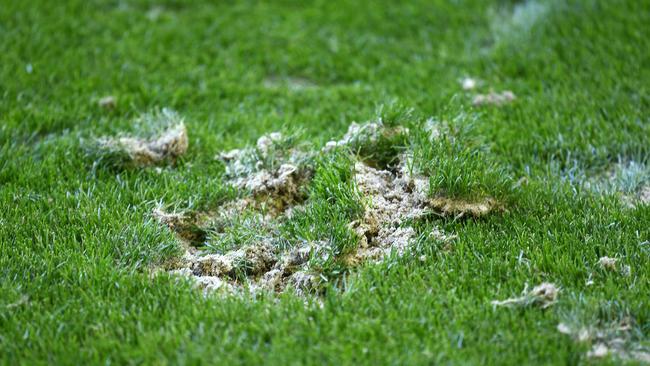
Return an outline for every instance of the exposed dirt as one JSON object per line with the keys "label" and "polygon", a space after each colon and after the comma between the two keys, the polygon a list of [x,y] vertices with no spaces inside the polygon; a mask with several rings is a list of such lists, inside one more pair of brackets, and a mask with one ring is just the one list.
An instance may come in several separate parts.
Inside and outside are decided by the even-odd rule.
{"label": "exposed dirt", "polygon": [[[273,233],[269,229],[269,235],[243,247],[220,254],[210,254],[187,246],[183,257],[167,265],[173,274],[188,276],[198,281],[200,287],[209,290],[241,291],[244,287],[251,291],[284,291],[289,287],[298,293],[308,293],[320,280],[317,274],[310,270],[308,260],[315,256],[326,260],[328,242],[303,243],[282,251],[274,243]],[[359,162],[355,166],[355,181],[367,205],[363,219],[350,223],[350,227],[359,237],[358,249],[341,259],[351,268],[367,261],[379,261],[392,253],[400,256],[406,253],[416,236],[415,230],[405,224],[422,217],[426,213],[428,180],[422,176],[411,177],[404,173],[397,174],[376,169]],[[234,216],[253,206],[252,199],[241,199],[225,205],[209,215],[212,220],[203,215],[170,214],[157,210],[153,215],[174,230],[182,237],[193,236],[197,227],[216,227],[215,222],[221,218]],[[291,201],[287,207],[292,207],[285,213],[280,212],[277,216],[264,217],[262,221],[273,225],[274,220],[282,220],[299,209],[294,206],[297,201]],[[443,234],[440,230],[433,230],[434,239],[447,241],[454,238]],[[285,194],[286,190],[269,190],[269,197]],[[257,182],[258,178],[254,176],[250,179]],[[251,183],[255,188],[259,183]]]}
{"label": "exposed dirt", "polygon": [[584,187],[600,195],[614,195],[618,196],[623,204],[630,208],[635,208],[640,205],[644,205],[650,203],[650,168],[647,164],[638,162],[633,160],[622,159],[618,162],[612,164],[604,171],[589,175],[585,172],[581,172],[580,177]]}
{"label": "exposed dirt", "polygon": [[[364,124],[352,124],[342,139],[330,142],[321,150],[306,150],[296,147],[291,140],[280,133],[273,133],[260,137],[254,146],[221,153],[218,158],[225,163],[228,182],[242,191],[244,197],[225,203],[212,212],[194,213],[167,213],[156,209],[154,216],[177,233],[185,245],[185,254],[163,266],[170,273],[189,278],[206,291],[248,292],[264,291],[279,292],[291,289],[299,294],[310,293],[323,281],[313,264],[333,260],[350,269],[367,262],[379,262],[392,255],[402,256],[409,252],[418,239],[418,234],[412,224],[430,214],[481,217],[498,208],[497,202],[489,198],[476,203],[448,198],[429,198],[429,179],[408,169],[409,155],[392,150],[393,137],[407,134],[408,130],[399,126],[387,128],[379,121]],[[305,212],[303,207],[310,205],[305,187],[311,180],[313,173],[312,157],[344,146],[352,155],[361,158],[354,165],[353,180],[363,200],[364,211],[362,217],[349,223],[348,227],[358,238],[357,246],[336,258],[332,258],[334,252],[329,241],[295,242],[283,237],[278,228],[281,223]],[[387,143],[388,157],[393,163],[390,170],[371,164],[378,160],[365,161],[381,143]],[[432,240],[450,243],[455,237],[435,228],[430,233],[422,233]],[[226,243],[215,252],[215,243]],[[196,249],[207,242],[211,248]],[[366,155],[358,153],[363,149],[368,149]],[[250,231],[250,235],[242,235],[241,231]]]}
{"label": "exposed dirt", "polygon": [[187,213],[168,213],[159,208],[155,208],[152,214],[158,221],[167,226],[183,241],[189,245],[205,241],[207,234],[201,225],[207,218],[205,214]]}
{"label": "exposed dirt", "polygon": [[[378,260],[393,252],[400,256],[404,254],[416,236],[414,229],[405,225],[411,221],[419,219],[427,213],[428,203],[427,195],[429,184],[428,179],[422,176],[409,176],[403,168],[397,174],[384,170],[378,170],[359,162],[355,164],[355,181],[362,195],[367,201],[363,218],[350,223],[350,227],[360,238],[358,249],[346,258],[346,262],[350,264],[357,264],[366,260]],[[438,240],[449,240],[449,238],[438,231],[439,235]]]}

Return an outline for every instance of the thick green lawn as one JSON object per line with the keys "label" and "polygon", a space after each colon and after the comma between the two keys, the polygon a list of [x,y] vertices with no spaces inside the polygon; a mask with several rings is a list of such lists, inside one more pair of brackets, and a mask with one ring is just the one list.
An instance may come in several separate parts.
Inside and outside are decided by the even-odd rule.
{"label": "thick green lawn", "polygon": [[[650,184],[650,2],[642,0],[520,1],[446,0],[398,2],[358,1],[199,2],[186,0],[134,1],[0,1],[0,361],[4,364],[551,364],[650,362],[650,205],[626,199]],[[214,158],[222,151],[254,144],[259,136],[276,130],[298,131],[304,142],[319,146],[344,134],[351,122],[370,121],[394,106],[412,109],[410,127],[429,118],[451,123],[463,133],[447,145],[420,149],[433,191],[460,197],[487,195],[498,198],[506,210],[478,219],[433,218],[421,225],[440,228],[459,237],[448,246],[426,241],[415,254],[358,267],[306,300],[290,292],[274,295],[209,296],[170,276],[151,276],[152,270],[179,253],[180,244],[171,231],[151,216],[157,206],[189,211],[214,208],[233,194],[224,178],[224,164]],[[117,168],[99,163],[88,150],[98,136],[137,133],[134,118],[167,107],[184,117],[191,146],[176,164],[152,168]],[[562,287],[557,302],[550,307],[493,308],[491,301],[514,297],[545,281]],[[473,107],[474,94],[511,89],[518,98],[503,106]],[[575,329],[600,329],[581,341],[556,329],[561,322]],[[629,274],[600,267],[599,257],[618,258],[617,268],[629,267]],[[464,91],[460,82],[465,76],[480,80],[477,91]],[[604,358],[587,356],[601,342],[611,350]],[[101,108],[99,98],[115,96],[115,108]],[[314,188],[326,207],[328,189]],[[326,229],[329,223],[323,215],[313,227]]]}

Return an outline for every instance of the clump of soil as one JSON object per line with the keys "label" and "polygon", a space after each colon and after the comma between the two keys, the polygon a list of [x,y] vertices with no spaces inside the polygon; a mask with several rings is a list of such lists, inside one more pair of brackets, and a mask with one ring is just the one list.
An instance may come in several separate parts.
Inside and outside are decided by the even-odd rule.
{"label": "clump of soil", "polygon": [[542,283],[528,292],[526,288],[522,293],[522,296],[508,299],[501,301],[495,300],[490,303],[494,306],[523,307],[535,306],[544,309],[550,307],[556,302],[560,289],[554,283]]}
{"label": "clump of soil", "polygon": [[617,263],[618,260],[616,258],[612,258],[605,256],[600,258],[598,262],[599,262],[600,267],[606,270],[616,271]]}
{"label": "clump of soil", "polygon": [[492,91],[487,94],[479,94],[474,97],[472,103],[475,106],[486,106],[490,105],[497,106],[502,106],[509,103],[513,102],[516,98],[515,94],[512,91],[506,90],[500,93]]}
{"label": "clump of soil", "polygon": [[144,138],[128,136],[113,138],[100,138],[99,143],[100,149],[110,154],[123,157],[125,161],[139,167],[149,166],[159,164],[165,162],[175,162],[177,158],[186,153],[189,145],[189,141],[186,127],[182,120],[175,113],[168,111],[163,111],[162,121],[154,121],[154,123],[166,124],[167,128],[158,135],[150,138]]}
{"label": "clump of soil", "polygon": [[444,216],[453,216],[457,218],[468,217],[472,217],[477,218],[485,216],[496,210],[502,209],[497,201],[490,197],[475,201],[465,200],[467,199],[452,198],[440,196],[432,198],[429,202],[430,205],[435,211]]}
{"label": "clump of soil", "polygon": [[592,348],[586,353],[587,358],[599,359],[611,356],[622,360],[639,362],[644,363],[650,363],[650,351],[646,348],[644,348],[634,341],[633,336],[633,329],[634,321],[628,317],[621,320],[605,324],[593,325],[586,325],[559,323],[557,329],[560,333],[568,335],[576,342],[590,344]]}
{"label": "clump of soil", "polygon": [[110,110],[115,108],[117,104],[117,98],[113,96],[109,95],[101,98],[97,101],[98,106],[105,109]]}

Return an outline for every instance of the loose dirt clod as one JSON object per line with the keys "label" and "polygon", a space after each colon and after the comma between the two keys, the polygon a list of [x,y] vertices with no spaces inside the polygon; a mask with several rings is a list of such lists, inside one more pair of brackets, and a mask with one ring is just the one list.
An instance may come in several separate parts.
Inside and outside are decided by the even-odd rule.
{"label": "loose dirt clod", "polygon": [[507,307],[515,306],[524,307],[533,306],[537,306],[543,309],[547,308],[555,303],[560,290],[557,286],[551,283],[543,283],[533,288],[530,292],[526,289],[522,292],[522,296],[501,301],[495,300],[490,303],[494,306],[509,306]]}
{"label": "loose dirt clod", "polygon": [[619,260],[618,258],[613,258],[605,256],[599,259],[598,262],[599,266],[604,270],[618,273],[622,275],[626,276],[630,275],[631,269],[629,265],[623,265],[621,266],[618,264]]}
{"label": "loose dirt clod", "polygon": [[479,201],[471,201],[462,199],[443,197],[434,197],[429,201],[429,205],[440,214],[444,216],[453,216],[457,218],[466,217],[468,216],[477,218],[485,216],[495,210],[501,209],[497,201],[491,198],[485,198]]}
{"label": "loose dirt clod", "polygon": [[112,96],[111,95],[100,98],[97,102],[99,106],[105,109],[113,109],[116,107],[117,101],[116,97]]}
{"label": "loose dirt clod", "polygon": [[187,151],[189,143],[186,127],[182,121],[168,128],[158,136],[148,139],[144,139],[135,137],[103,138],[99,140],[99,146],[110,153],[125,155],[130,162],[136,166],[148,166],[157,164],[166,161],[173,162]]}
{"label": "loose dirt clod", "polygon": [[515,100],[516,98],[515,94],[511,91],[507,90],[500,93],[496,92],[491,92],[487,94],[479,94],[474,97],[473,102],[473,106],[484,106],[488,105],[501,106],[509,103]]}
{"label": "loose dirt clod", "polygon": [[605,256],[600,258],[598,262],[601,267],[602,268],[606,270],[616,271],[617,269],[617,263],[618,259],[616,258],[612,258]]}

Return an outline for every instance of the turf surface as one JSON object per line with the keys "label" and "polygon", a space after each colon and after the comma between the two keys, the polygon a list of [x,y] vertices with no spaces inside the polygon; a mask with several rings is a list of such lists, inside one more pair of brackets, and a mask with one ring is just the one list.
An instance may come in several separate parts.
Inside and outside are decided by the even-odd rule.
{"label": "turf surface", "polygon": [[[192,364],[196,363],[291,364],[574,364],[588,361],[589,342],[575,342],[556,330],[558,323],[601,324],[631,320],[630,344],[648,348],[650,332],[650,205],[625,206],[616,190],[585,189],[584,180],[601,175],[620,160],[647,164],[650,105],[650,3],[643,1],[509,1],[319,2],[68,1],[0,1],[0,360],[6,364]],[[223,182],[223,166],[213,159],[220,151],[251,144],[264,132],[299,129],[304,140],[319,144],[342,135],[352,121],[373,120],[380,105],[413,107],[414,119],[436,118],[467,127],[468,140],[428,153],[434,186],[462,196],[484,191],[507,201],[508,212],[481,220],[440,220],[434,223],[459,236],[451,251],[432,245],[422,249],[426,259],[408,258],[362,267],[349,278],[346,290],[333,286],[322,296],[322,307],[289,294],[256,298],[208,297],[165,276],[150,278],[150,268],[176,253],[179,246],[171,232],[150,217],[158,202],[189,210],[211,207],[232,193]],[[190,136],[190,150],[174,168],[113,170],[95,164],[84,148],[94,137],[132,131],[134,117],[166,106],[184,116]],[[558,303],[548,309],[493,309],[489,301],[518,295],[526,284],[533,286],[546,280],[562,287]],[[482,91],[511,89],[519,98],[502,108],[474,108],[458,81],[468,75],[483,81]],[[632,270],[629,277],[603,271],[596,264],[601,256],[617,257]],[[117,97],[116,109],[99,108],[96,100],[107,95]],[[620,359],[606,358],[600,362],[616,364]]]}

